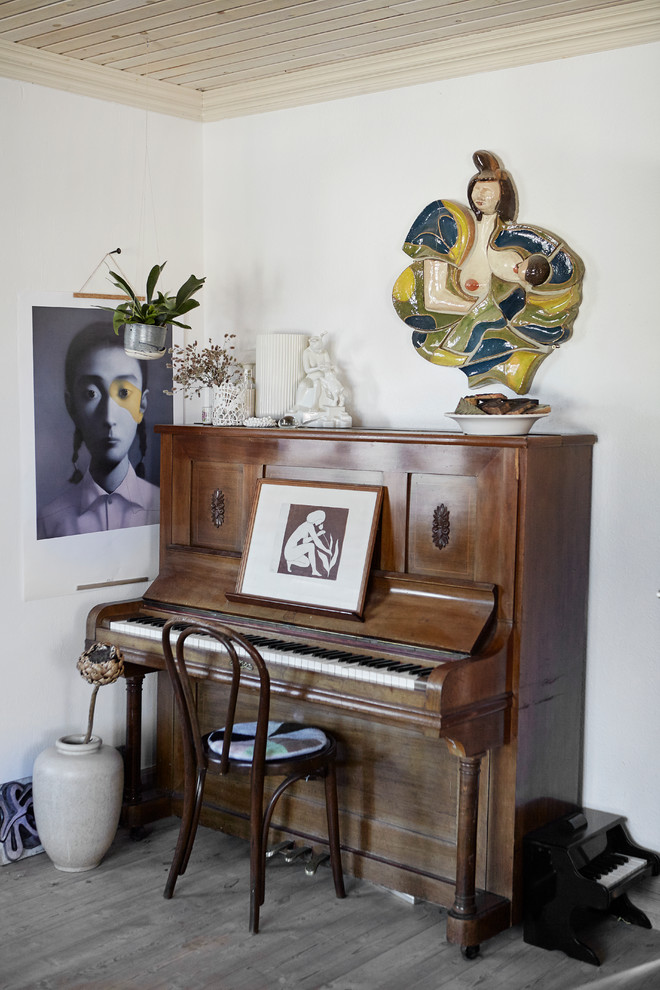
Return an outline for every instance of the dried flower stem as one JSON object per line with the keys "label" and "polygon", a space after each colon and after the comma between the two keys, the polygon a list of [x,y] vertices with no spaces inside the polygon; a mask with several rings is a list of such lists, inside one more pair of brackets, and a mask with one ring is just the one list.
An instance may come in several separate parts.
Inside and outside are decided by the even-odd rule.
{"label": "dried flower stem", "polygon": [[89,742],[92,734],[93,720],[97,693],[100,686],[113,683],[122,675],[124,668],[123,656],[119,650],[114,646],[98,643],[94,643],[79,657],[76,665],[82,677],[93,686],[89,710],[87,730],[84,740],[85,744]]}
{"label": "dried flower stem", "polygon": [[96,683],[93,689],[90,702],[87,730],[83,743],[85,744],[89,743],[92,733],[94,715],[96,699],[100,686],[100,683]]}

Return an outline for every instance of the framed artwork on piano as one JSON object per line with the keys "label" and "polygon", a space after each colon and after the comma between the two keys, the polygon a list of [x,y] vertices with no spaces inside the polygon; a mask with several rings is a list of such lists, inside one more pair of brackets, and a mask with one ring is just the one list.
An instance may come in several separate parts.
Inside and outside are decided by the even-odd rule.
{"label": "framed artwork on piano", "polygon": [[235,593],[226,593],[229,600],[300,608],[304,611],[361,619],[368,577],[382,501],[382,487],[301,482],[278,479],[260,479],[258,483]]}

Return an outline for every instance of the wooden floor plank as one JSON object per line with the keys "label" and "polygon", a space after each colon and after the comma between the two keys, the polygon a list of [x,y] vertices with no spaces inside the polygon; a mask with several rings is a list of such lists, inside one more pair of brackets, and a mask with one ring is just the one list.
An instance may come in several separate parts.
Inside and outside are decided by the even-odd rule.
{"label": "wooden floor plank", "polygon": [[[174,898],[167,902],[162,895],[179,825],[174,819],[154,825],[145,839],[137,843],[122,829],[100,868],[80,874],[58,873],[44,854],[0,868],[0,986],[5,990],[291,990],[509,990],[655,990],[660,984],[660,931],[636,928],[608,917],[588,932],[588,942],[603,958],[599,968],[524,943],[520,926],[487,941],[476,959],[468,962],[445,938],[446,911],[431,904],[411,904],[378,886],[347,878],[347,899],[336,899],[330,870],[322,866],[314,877],[307,877],[300,863],[286,864],[280,856],[269,863],[261,932],[255,937],[248,933],[248,846],[244,841],[201,828],[187,873],[178,882]],[[660,924],[660,877],[642,881],[630,896]]]}

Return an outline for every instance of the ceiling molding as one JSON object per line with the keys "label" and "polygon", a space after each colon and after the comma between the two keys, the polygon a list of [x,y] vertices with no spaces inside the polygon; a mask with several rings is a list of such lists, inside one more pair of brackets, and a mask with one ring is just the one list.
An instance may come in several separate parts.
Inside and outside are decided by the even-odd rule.
{"label": "ceiling molding", "polygon": [[197,91],[163,82],[151,80],[78,60],[62,55],[55,55],[14,43],[5,42],[0,39],[0,76],[11,78],[102,100],[197,121],[203,121],[203,94]]}
{"label": "ceiling molding", "polygon": [[267,77],[250,82],[224,86],[207,93],[70,58],[0,40],[0,75],[99,99],[201,122],[273,111],[450,78],[660,41],[660,4],[655,0],[633,0],[608,7],[520,24],[514,30],[501,28],[459,36],[448,42],[437,42]]}

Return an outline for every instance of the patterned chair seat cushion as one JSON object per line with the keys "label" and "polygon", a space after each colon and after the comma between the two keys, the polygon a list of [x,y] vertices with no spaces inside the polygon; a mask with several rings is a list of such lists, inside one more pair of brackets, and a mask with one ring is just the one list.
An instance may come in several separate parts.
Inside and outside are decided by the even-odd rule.
{"label": "patterned chair seat cushion", "polygon": [[[266,760],[278,760],[312,754],[321,750],[328,743],[328,737],[320,728],[289,722],[268,721],[268,739],[266,747]],[[230,759],[242,762],[251,762],[253,757],[254,741],[257,722],[242,722],[234,725],[230,746]],[[224,727],[210,733],[207,738],[207,743],[210,750],[220,755],[222,751]]]}

